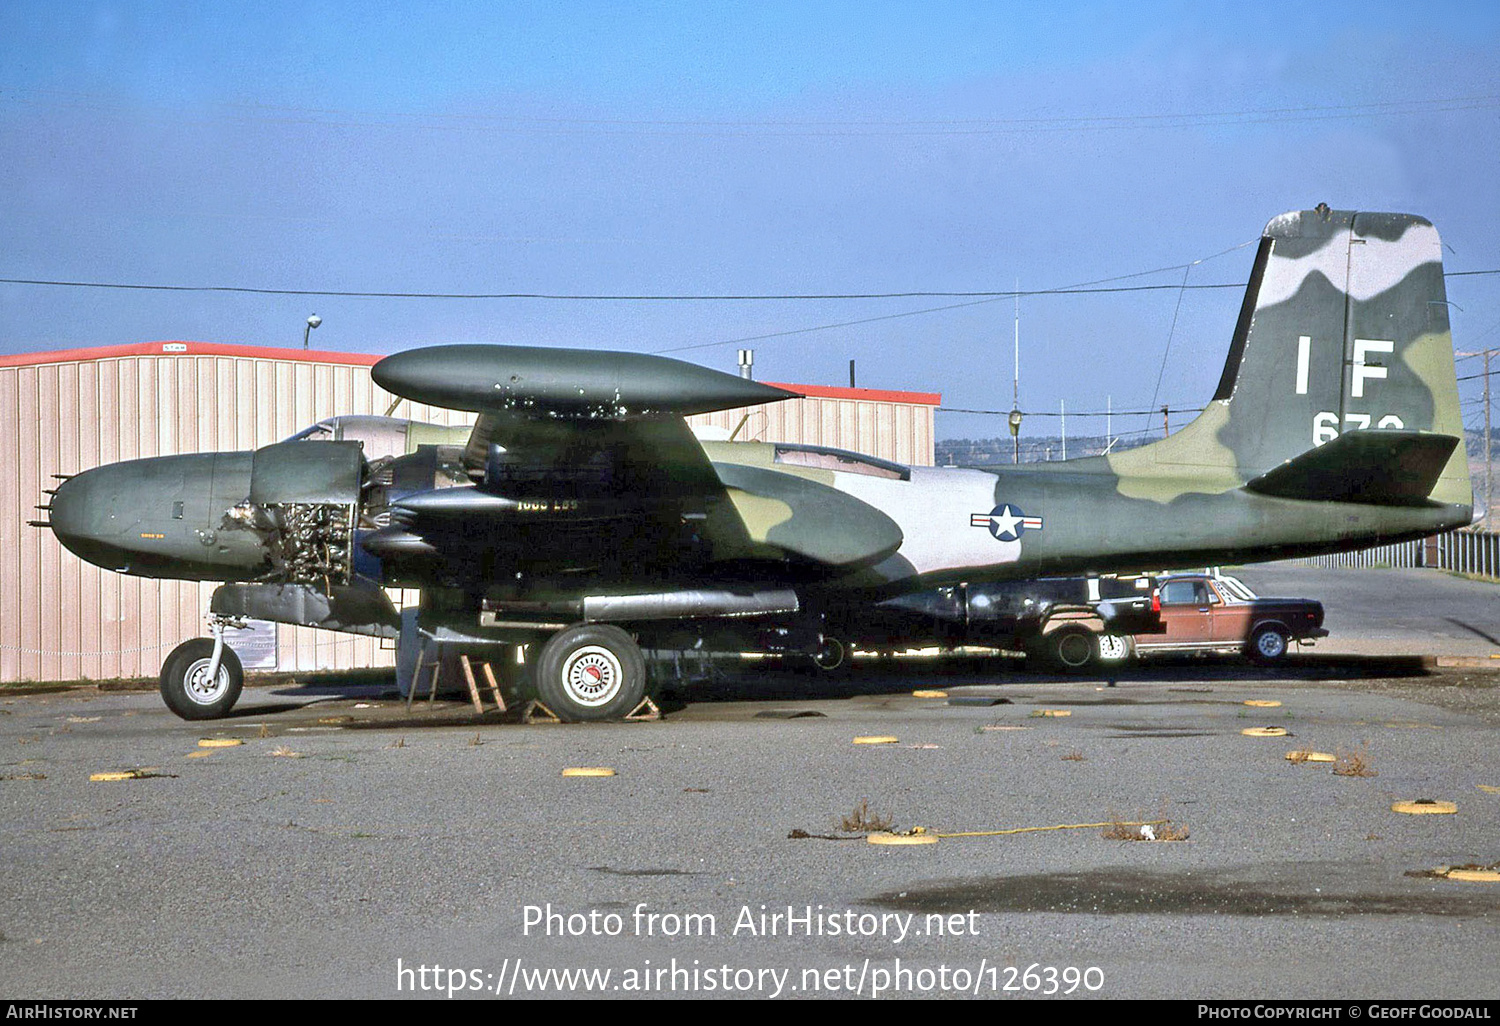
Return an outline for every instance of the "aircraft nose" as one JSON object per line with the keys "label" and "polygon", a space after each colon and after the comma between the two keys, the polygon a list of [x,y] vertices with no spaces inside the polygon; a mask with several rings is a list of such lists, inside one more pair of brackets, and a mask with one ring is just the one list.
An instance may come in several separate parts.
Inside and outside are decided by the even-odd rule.
{"label": "aircraft nose", "polygon": [[96,488],[98,470],[89,470],[72,476],[62,482],[52,497],[50,512],[51,527],[59,537],[80,535],[87,530],[86,519]]}
{"label": "aircraft nose", "polygon": [[123,565],[124,554],[117,545],[110,545],[108,540],[119,534],[119,527],[114,523],[117,488],[127,482],[114,480],[120,476],[112,465],[81,472],[63,481],[56,490],[50,505],[50,527],[61,544],[84,560],[113,569]]}
{"label": "aircraft nose", "polygon": [[64,481],[52,497],[50,526],[61,544],[79,558],[109,570],[144,576],[204,580],[238,579],[261,568],[267,557],[261,537],[254,530],[237,530],[225,525],[226,513],[250,492],[251,452],[154,456],[102,466],[78,474]]}

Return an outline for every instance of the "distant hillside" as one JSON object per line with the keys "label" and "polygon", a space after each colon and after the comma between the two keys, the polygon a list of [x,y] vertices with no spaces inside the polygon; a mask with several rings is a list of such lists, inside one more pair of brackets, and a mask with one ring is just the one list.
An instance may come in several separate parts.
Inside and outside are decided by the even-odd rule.
{"label": "distant hillside", "polygon": [[[935,442],[936,465],[941,466],[958,466],[981,467],[1012,464],[1014,460],[1014,441],[1010,436],[982,439],[948,439]],[[1060,436],[1023,436],[1021,440],[1020,462],[1038,462],[1063,459],[1063,441]],[[1109,439],[1104,436],[1069,436],[1066,443],[1068,459],[1101,454],[1109,447]],[[1119,452],[1156,439],[1133,435],[1128,437],[1117,437],[1111,452]]]}
{"label": "distant hillside", "polygon": [[[1013,464],[1014,458],[1014,443],[1010,436],[980,439],[957,438],[940,440],[935,443],[936,465],[982,467]],[[1020,462],[1038,462],[1063,459],[1062,439],[1058,436],[1027,436],[1021,438]],[[1067,457],[1074,458],[1103,453],[1108,445],[1106,436],[1070,436],[1067,440]],[[1470,430],[1466,435],[1466,445],[1477,487],[1479,487],[1483,470],[1483,432]],[[1118,452],[1161,439],[1159,434],[1148,435],[1119,436],[1110,452]],[[1492,451],[1500,461],[1500,429],[1492,435]]]}

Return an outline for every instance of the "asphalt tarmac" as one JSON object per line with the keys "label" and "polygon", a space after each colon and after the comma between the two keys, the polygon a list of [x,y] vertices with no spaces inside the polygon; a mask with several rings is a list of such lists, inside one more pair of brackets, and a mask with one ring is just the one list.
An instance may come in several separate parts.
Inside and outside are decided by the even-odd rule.
{"label": "asphalt tarmac", "polygon": [[[1500,884],[1423,875],[1438,867],[1500,863],[1499,676],[1386,657],[1304,656],[1278,672],[1226,660],[1156,660],[1109,679],[1028,673],[1009,662],[870,662],[833,681],[755,664],[681,691],[662,722],[572,726],[472,722],[466,704],[442,702],[411,713],[376,689],[337,698],[302,687],[249,688],[234,719],[194,725],[175,719],[152,693],[0,691],[0,836],[7,862],[0,902],[0,991],[9,997],[400,997],[503,999],[596,991],[611,996],[1024,996],[1230,998],[1494,998],[1500,995]],[[863,804],[865,817],[941,835],[1054,827],[901,846],[872,845],[843,822]],[[1403,584],[1405,599],[1428,611],[1467,599],[1445,574]],[[1287,761],[1301,748],[1342,756],[1374,775],[1336,776],[1329,763]],[[1455,803],[1455,814],[1399,815],[1392,803],[1430,799]],[[1318,573],[1301,592],[1331,601],[1348,575]],[[613,777],[563,777],[567,767],[612,767]],[[1120,840],[1144,820],[1163,841]],[[137,779],[91,782],[92,773],[145,770]],[[199,748],[200,739],[242,740],[236,747]],[[1269,726],[1285,736],[1246,736],[1244,729]],[[895,737],[889,744],[854,744],[865,735]]]}

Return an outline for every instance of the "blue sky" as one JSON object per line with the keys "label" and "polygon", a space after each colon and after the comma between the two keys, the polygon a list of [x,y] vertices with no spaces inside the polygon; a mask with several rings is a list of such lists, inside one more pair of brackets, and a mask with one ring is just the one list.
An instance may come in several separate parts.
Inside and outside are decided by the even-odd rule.
{"label": "blue sky", "polygon": [[[1445,235],[1449,271],[1500,268],[1500,4],[1324,4],[720,3],[265,4],[9,3],[0,14],[0,277],[370,291],[756,294],[1048,288],[1187,263],[1250,241],[1274,213],[1315,204],[1424,213]],[[863,386],[939,390],[951,407],[1009,407],[1013,308],[1009,300],[873,321],[958,300],[670,302],[394,300],[133,292],[0,285],[0,352],[175,338],[296,346],[307,314],[320,313],[319,347],[382,353],[431,342],[479,341],[681,352],[682,357],[730,370],[738,344],[755,347],[761,378],[841,384],[854,357]],[[1240,297],[1232,291],[1170,291],[1022,301],[1022,408],[1035,411],[1200,404],[1216,383]],[[1500,275],[1450,281],[1458,348],[1500,345]],[[1191,269],[1191,283],[1242,282],[1251,252],[1245,247]],[[939,437],[999,434],[999,420],[941,413]],[[1176,285],[1182,269],[1132,281]]]}

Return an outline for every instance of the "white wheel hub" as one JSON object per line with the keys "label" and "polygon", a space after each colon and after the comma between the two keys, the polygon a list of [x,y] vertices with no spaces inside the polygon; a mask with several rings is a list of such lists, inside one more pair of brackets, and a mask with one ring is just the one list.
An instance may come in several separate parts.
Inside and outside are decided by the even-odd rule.
{"label": "white wheel hub", "polygon": [[561,672],[563,687],[570,700],[584,707],[597,707],[607,704],[620,693],[624,679],[624,670],[617,656],[608,648],[597,645],[587,645],[575,650],[564,661]]}
{"label": "white wheel hub", "polygon": [[1098,640],[1099,656],[1102,660],[1113,662],[1124,660],[1128,653],[1128,645],[1124,637],[1106,634],[1100,636]]}
{"label": "white wheel hub", "polygon": [[228,667],[221,661],[218,672],[214,677],[210,678],[208,673],[212,660],[208,658],[201,658],[190,664],[185,672],[184,683],[184,690],[189,700],[199,705],[208,706],[220,700],[226,693],[230,685],[230,675]]}
{"label": "white wheel hub", "polygon": [[1256,642],[1258,652],[1264,657],[1271,659],[1280,658],[1285,652],[1287,647],[1286,640],[1276,630],[1267,630],[1260,633]]}

